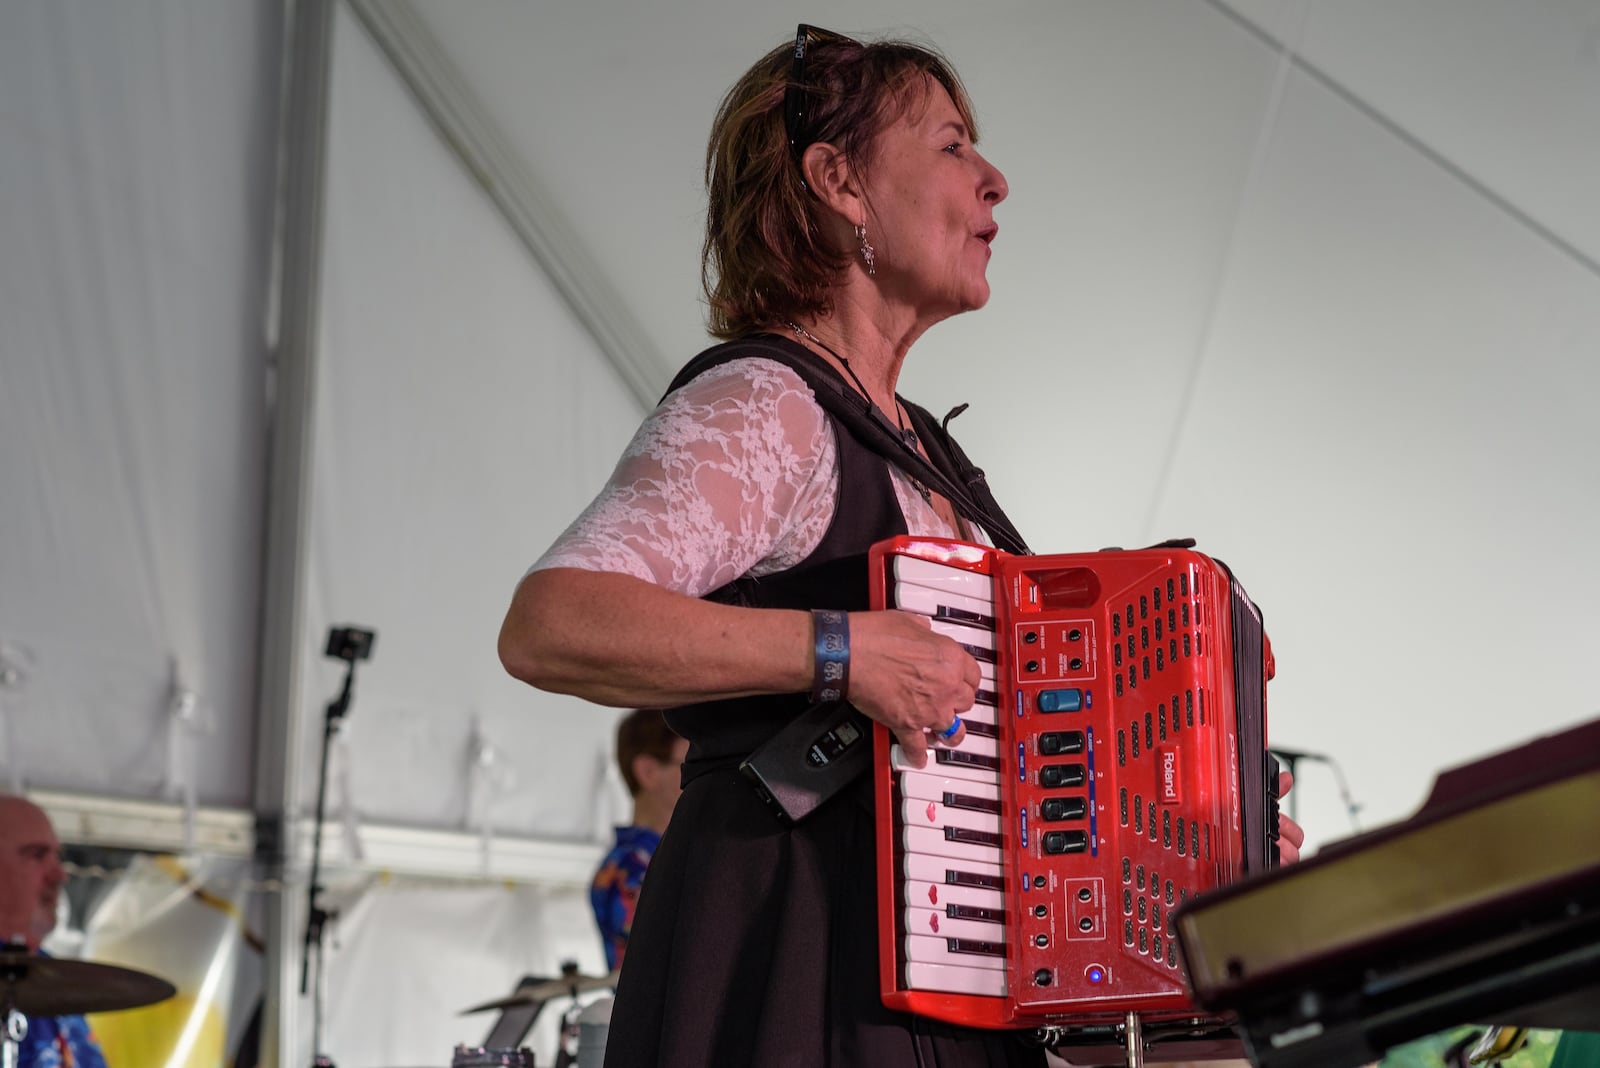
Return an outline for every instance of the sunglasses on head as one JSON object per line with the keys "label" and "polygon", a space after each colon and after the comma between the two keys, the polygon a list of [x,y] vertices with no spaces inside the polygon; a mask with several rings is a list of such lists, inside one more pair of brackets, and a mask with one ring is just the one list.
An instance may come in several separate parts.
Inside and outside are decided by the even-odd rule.
{"label": "sunglasses on head", "polygon": [[807,47],[810,42],[843,42],[854,43],[853,39],[827,30],[801,23],[797,29],[791,74],[785,97],[785,121],[791,152],[797,163],[806,147],[812,142],[807,103],[808,91],[805,80]]}

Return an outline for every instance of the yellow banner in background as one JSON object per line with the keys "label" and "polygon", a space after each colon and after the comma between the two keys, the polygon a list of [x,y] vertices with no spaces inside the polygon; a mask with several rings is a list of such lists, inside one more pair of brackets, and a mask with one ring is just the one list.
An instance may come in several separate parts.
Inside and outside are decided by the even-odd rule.
{"label": "yellow banner in background", "polygon": [[109,1065],[120,1068],[215,1068],[228,1063],[228,1015],[233,1002],[237,957],[250,939],[239,904],[244,894],[239,880],[208,889],[204,862],[193,872],[174,856],[143,856],[135,859],[94,912],[87,925],[84,958],[146,971],[175,984],[178,994],[164,1002],[137,1009],[95,1015],[90,1021]]}

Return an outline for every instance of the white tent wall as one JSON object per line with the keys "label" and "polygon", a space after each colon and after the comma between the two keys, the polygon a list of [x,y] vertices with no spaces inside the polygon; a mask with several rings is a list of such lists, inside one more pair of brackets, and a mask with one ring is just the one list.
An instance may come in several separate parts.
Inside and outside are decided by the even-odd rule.
{"label": "white tent wall", "polygon": [[[357,668],[356,696],[348,724],[352,791],[358,812],[412,825],[466,829],[476,724],[514,781],[499,781],[491,813],[496,828],[526,835],[587,839],[595,836],[594,811],[611,803],[606,770],[615,712],[532,690],[507,677],[495,654],[499,621],[523,572],[597,491],[640,417],[640,408],[446,143],[438,137],[367,34],[341,7],[335,33],[326,234],[306,609],[301,629],[305,671],[301,767],[316,768],[325,703],[338,691],[343,664],[321,656],[328,626],[352,623],[377,629],[374,655]],[[301,775],[302,805],[314,804],[315,774]]]}
{"label": "white tent wall", "polygon": [[[1578,606],[1600,595],[1600,574],[1589,548],[1600,536],[1600,502],[1593,465],[1600,452],[1600,425],[1591,412],[1600,388],[1600,277],[1305,79],[1295,79],[1285,100],[1283,125],[1240,233],[1213,332],[1202,352],[1185,423],[1170,439],[1172,469],[1145,533],[1190,533],[1223,551],[1265,607],[1281,674],[1271,688],[1275,736],[1288,745],[1337,755],[1368,827],[1409,813],[1439,769],[1600,714],[1592,670],[1600,629]],[[1352,830],[1327,769],[1301,764],[1302,813],[1321,842]]]}
{"label": "white tent wall", "polygon": [[[454,1045],[482,1043],[497,1018],[494,1011],[462,1017],[463,1009],[507,996],[522,975],[554,976],[551,961],[574,960],[585,974],[604,974],[604,962],[585,895],[558,888],[389,884],[375,887],[342,919],[338,930],[339,948],[329,972],[327,1047],[341,1067],[445,1064]],[[540,1065],[552,1064],[561,1016],[570,1003],[556,999],[542,1010],[527,1041]]]}
{"label": "white tent wall", "polygon": [[[135,5],[25,3],[0,5],[0,319],[6,324],[0,353],[0,636],[25,676],[0,697],[15,749],[0,754],[10,782],[126,797],[151,797],[188,784],[205,804],[249,806],[264,462],[265,334],[281,9],[271,2],[206,6],[155,0]],[[174,687],[188,688],[198,699],[193,751],[169,763],[168,736]]]}
{"label": "white tent wall", "polygon": [[1345,104],[1368,109],[1368,116],[1410,133],[1469,183],[1486,191],[1557,243],[1569,247],[1593,266],[1600,258],[1600,214],[1593,195],[1593,179],[1600,170],[1600,138],[1594,137],[1600,64],[1600,9],[1590,0],[1415,0],[1402,4],[1371,0],[1314,3],[1303,0],[1206,0],[1240,16],[1239,26],[1253,36],[1292,42],[1306,67],[1352,93]]}
{"label": "white tent wall", "polygon": [[[330,784],[330,837],[338,840],[344,811],[414,826],[484,832],[484,872],[497,846],[487,832],[595,843],[594,862],[611,823],[626,820],[626,800],[609,758],[616,713],[524,687],[507,677],[494,654],[499,620],[523,571],[598,489],[640,417],[640,405],[601,353],[359,23],[341,5],[335,19],[306,595],[298,630],[306,669],[299,701],[302,810],[313,809],[326,701],[338,692],[344,664],[321,656],[328,627],[355,623],[378,631],[372,658],[360,665]],[[605,967],[581,885],[556,879],[541,889],[383,886],[345,909],[329,959],[325,1049],[356,1065],[443,1057],[454,1043],[480,1039],[490,1020],[456,1018],[459,1008],[507,993],[523,973],[555,974],[570,959],[591,974]],[[295,1032],[297,1055],[310,1059],[310,1006],[301,1005]]]}

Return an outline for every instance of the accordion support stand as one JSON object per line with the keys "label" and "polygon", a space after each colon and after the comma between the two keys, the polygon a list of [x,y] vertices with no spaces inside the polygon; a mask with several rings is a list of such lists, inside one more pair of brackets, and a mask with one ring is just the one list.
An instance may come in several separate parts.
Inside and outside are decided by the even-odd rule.
{"label": "accordion support stand", "polygon": [[[1123,1040],[1126,1068],[1145,1068],[1145,1039],[1143,1026],[1139,1013],[1130,1010],[1125,1015],[1122,1023],[1115,1028]],[[1039,1028],[1037,1033],[1043,1044],[1048,1048],[1071,1050],[1070,1046],[1056,1046],[1054,1040],[1059,1038],[1059,1029],[1050,1027]]]}
{"label": "accordion support stand", "polygon": [[1137,1013],[1131,1011],[1126,1014],[1125,1036],[1127,1055],[1127,1068],[1144,1068],[1144,1057],[1142,1027]]}
{"label": "accordion support stand", "polygon": [[1116,1022],[1088,1028],[1073,1025],[1047,1024],[1033,1029],[1033,1041],[1075,1064],[1107,1065],[1120,1056],[1124,1068],[1145,1068],[1147,1057],[1159,1053],[1160,1064],[1176,1059],[1188,1062],[1223,1059],[1233,1061],[1243,1056],[1232,1021],[1197,1015],[1184,1020],[1147,1020],[1138,1011],[1127,1011]]}

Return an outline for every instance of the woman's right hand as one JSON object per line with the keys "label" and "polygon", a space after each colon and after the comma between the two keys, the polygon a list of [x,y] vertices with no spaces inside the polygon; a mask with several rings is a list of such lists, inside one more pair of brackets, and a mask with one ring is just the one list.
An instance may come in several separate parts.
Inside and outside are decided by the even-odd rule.
{"label": "woman's right hand", "polygon": [[[852,705],[877,722],[883,723],[892,733],[913,766],[925,767],[929,744],[952,723],[954,717],[972,707],[981,678],[977,661],[954,640],[934,632],[927,617],[899,610],[851,613],[849,618],[851,646],[848,697]],[[949,739],[937,738],[937,744],[953,746],[964,740],[964,726]]]}

